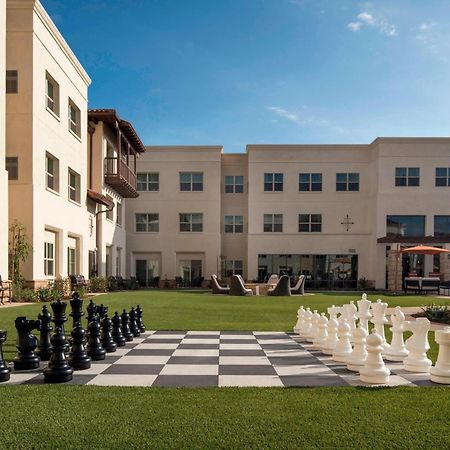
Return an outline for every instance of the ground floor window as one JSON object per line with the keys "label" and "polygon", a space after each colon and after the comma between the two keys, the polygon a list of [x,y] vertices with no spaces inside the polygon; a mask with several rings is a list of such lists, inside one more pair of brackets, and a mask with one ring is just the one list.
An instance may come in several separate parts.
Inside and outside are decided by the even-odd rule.
{"label": "ground floor window", "polygon": [[177,278],[177,285],[180,284],[180,287],[200,287],[202,283],[203,279],[202,272],[202,260],[190,259],[180,260],[178,270],[179,275]]}
{"label": "ground floor window", "polygon": [[48,230],[45,231],[44,254],[44,275],[50,277],[55,277],[55,259],[56,237],[56,233]]}
{"label": "ground floor window", "polygon": [[122,250],[121,248],[117,248],[116,253],[116,276],[121,276],[122,274],[121,264]]}
{"label": "ground floor window", "polygon": [[140,286],[151,286],[158,287],[160,276],[159,260],[152,258],[139,257],[135,262],[136,266],[136,278],[138,281]]}
{"label": "ground floor window", "polygon": [[90,278],[98,276],[97,275],[97,271],[96,256],[96,252],[94,251],[89,251],[88,257],[89,271],[89,276]]}
{"label": "ground floor window", "polygon": [[78,259],[77,250],[78,246],[77,244],[77,240],[78,239],[69,237],[68,239],[67,256],[67,272],[68,276],[75,275],[79,274],[78,273],[78,267],[77,269]]}
{"label": "ground floor window", "polygon": [[105,268],[105,271],[106,277],[110,277],[112,274],[112,246],[106,246]]}
{"label": "ground floor window", "polygon": [[226,260],[225,263],[225,277],[229,277],[234,274],[237,275],[243,275],[243,261],[241,260]]}

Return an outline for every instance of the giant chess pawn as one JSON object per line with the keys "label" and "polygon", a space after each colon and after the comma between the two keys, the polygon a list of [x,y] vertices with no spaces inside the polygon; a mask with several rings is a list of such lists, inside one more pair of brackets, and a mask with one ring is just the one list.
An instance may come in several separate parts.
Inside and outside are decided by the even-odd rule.
{"label": "giant chess pawn", "polygon": [[101,322],[101,342],[107,353],[111,353],[117,351],[117,345],[113,339],[111,331],[112,331],[112,322],[106,313]]}
{"label": "giant chess pawn", "polygon": [[432,365],[432,361],[427,358],[427,352],[430,348],[428,340],[428,332],[430,329],[431,324],[428,319],[422,317],[415,320],[404,323],[405,330],[413,331],[413,334],[407,339],[405,344],[409,354],[404,360],[404,369],[411,372],[428,373]]}
{"label": "giant chess pawn", "polygon": [[304,322],[304,316],[305,310],[303,306],[304,305],[301,305],[297,312],[297,320],[296,324],[293,329],[294,333],[297,334],[298,334],[302,331]]}
{"label": "giant chess pawn", "polygon": [[443,384],[450,384],[450,327],[446,326],[444,329],[435,331],[435,341],[439,346],[439,350],[437,360],[435,365],[430,370],[430,377],[432,382]]}
{"label": "giant chess pawn", "polygon": [[79,322],[81,323],[81,319],[84,314],[83,309],[83,300],[80,296],[78,292],[73,292],[72,297],[71,301],[70,299],[71,313],[69,314],[73,319],[73,327],[75,327],[75,324]]}
{"label": "giant chess pawn", "polygon": [[108,311],[108,307],[101,304],[102,305],[98,306],[96,312],[100,319],[100,320],[104,318]]}
{"label": "giant chess pawn", "polygon": [[[61,328],[65,340],[65,333],[64,324],[68,321],[67,317],[65,313],[67,305],[67,303],[62,301],[59,299],[51,303],[51,307],[53,312],[53,319],[52,319],[56,329],[57,327]],[[66,340],[65,345],[65,351],[68,352],[69,350],[69,344]]]}
{"label": "giant chess pawn", "polygon": [[408,355],[408,351],[404,343],[403,335],[404,329],[405,316],[400,307],[396,306],[394,313],[391,316],[392,327],[390,329],[392,333],[392,338],[390,346],[386,349],[383,355],[386,360],[391,361],[403,361]]}
{"label": "giant chess pawn", "polygon": [[334,350],[332,354],[332,360],[345,363],[348,357],[352,352],[352,346],[350,342],[351,333],[350,332],[350,326],[346,319],[340,321],[338,328],[338,341]]}
{"label": "giant chess pawn", "polygon": [[371,322],[375,325],[375,329],[381,337],[383,341],[382,345],[384,350],[388,349],[388,345],[385,336],[384,325],[389,322],[386,317],[386,312],[388,304],[381,301],[379,298],[376,302],[371,304],[371,309],[373,316]]}
{"label": "giant chess pawn", "polygon": [[87,317],[87,321],[88,325],[92,322],[96,314],[97,308],[97,307],[94,301],[91,299],[86,309],[88,314]]}
{"label": "giant chess pawn", "polygon": [[52,349],[52,355],[50,360],[48,366],[43,369],[45,383],[61,383],[70,381],[73,377],[73,369],[67,362],[65,354],[65,347],[66,341],[62,329],[57,327],[54,334],[51,339]]}
{"label": "giant chess pawn", "polygon": [[303,329],[299,331],[299,336],[302,338],[306,339],[309,335],[311,331],[311,329],[312,323],[311,325],[312,317],[312,313],[309,307],[307,307],[304,314],[304,318]]}
{"label": "giant chess pawn", "polygon": [[119,347],[125,346],[126,344],[126,340],[122,333],[121,327],[122,325],[122,321],[117,311],[116,311],[114,315],[111,320],[112,320],[112,337],[114,341],[117,345]]}
{"label": "giant chess pawn", "polygon": [[368,333],[361,323],[354,331],[353,336],[354,345],[352,353],[348,356],[347,361],[347,370],[358,372],[364,365],[367,358],[368,353],[366,349],[366,341]]}
{"label": "giant chess pawn", "polygon": [[145,333],[146,329],[145,325],[143,321],[143,311],[139,304],[138,306],[137,304],[136,313],[136,320],[137,326],[140,332],[141,333]]}
{"label": "giant chess pawn", "polygon": [[87,347],[87,354],[91,357],[93,361],[103,360],[105,359],[106,351],[102,346],[100,336],[101,334],[100,329],[100,325],[97,319],[95,317],[91,323],[90,323],[88,328],[89,330],[89,335]]}
{"label": "giant chess pawn", "polygon": [[76,370],[83,370],[91,368],[91,359],[88,355],[86,349],[86,333],[80,322],[77,322],[72,330],[71,334],[72,338],[71,341],[72,343],[68,361],[70,365]]}
{"label": "giant chess pawn", "polygon": [[122,326],[121,330],[124,337],[127,342],[133,341],[133,334],[130,329],[130,318],[126,310],[124,308],[121,316]]}
{"label": "giant chess pawn", "polygon": [[390,370],[386,367],[382,358],[383,346],[383,338],[373,329],[371,334],[366,339],[368,355],[363,367],[360,368],[360,380],[367,383],[374,384],[385,384],[389,382]]}
{"label": "giant chess pawn", "polygon": [[306,339],[307,341],[312,343],[316,337],[318,330],[318,320],[320,319],[320,315],[317,310],[314,310],[314,311],[311,318],[311,326],[310,330],[309,335]]}
{"label": "giant chess pawn", "polygon": [[53,328],[51,324],[52,317],[46,305],[44,305],[41,312],[38,316],[38,320],[40,321],[40,325],[38,329],[40,331],[39,344],[36,353],[40,357],[41,361],[48,361],[51,356],[51,332]]}
{"label": "giant chess pawn", "polygon": [[4,359],[3,352],[3,345],[6,341],[7,337],[7,331],[3,330],[0,330],[0,383],[8,381],[10,377],[11,368],[7,366],[7,365]]}
{"label": "giant chess pawn", "polygon": [[327,339],[328,335],[327,326],[328,328],[328,319],[325,315],[325,313],[321,313],[321,314],[317,322],[317,331],[315,339],[313,341],[313,347],[320,349],[322,348],[322,347],[325,343]]}
{"label": "giant chess pawn", "polygon": [[27,370],[38,369],[40,361],[40,357],[36,355],[35,350],[37,346],[37,338],[32,334],[32,330],[39,328],[40,324],[39,320],[29,320],[25,317],[21,316],[16,318],[15,325],[18,334],[17,337],[16,346],[18,353],[13,361],[15,370]]}
{"label": "giant chess pawn", "polygon": [[369,329],[368,323],[372,316],[370,312],[371,303],[372,302],[367,299],[367,294],[363,293],[362,296],[361,300],[357,301],[358,307],[358,311],[356,314],[362,327],[363,327],[368,333]]}
{"label": "giant chess pawn", "polygon": [[336,318],[333,318],[328,321],[327,331],[328,335],[326,340],[321,348],[322,353],[328,355],[332,355],[337,344],[338,340],[338,329],[339,323]]}
{"label": "giant chess pawn", "polygon": [[136,311],[133,306],[129,312],[130,324],[130,330],[134,337],[139,337],[140,335],[140,331],[137,324],[136,317]]}
{"label": "giant chess pawn", "polygon": [[356,328],[356,322],[357,318],[356,314],[357,312],[357,308],[354,303],[354,301],[352,301],[348,304],[343,305],[344,314],[348,323],[350,326],[350,330],[351,336],[350,340],[352,341],[352,339],[353,333]]}

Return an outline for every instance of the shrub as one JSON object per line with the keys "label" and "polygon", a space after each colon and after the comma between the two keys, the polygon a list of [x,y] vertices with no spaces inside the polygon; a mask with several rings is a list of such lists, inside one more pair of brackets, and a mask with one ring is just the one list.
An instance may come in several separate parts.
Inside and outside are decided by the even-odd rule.
{"label": "shrub", "polygon": [[108,281],[106,278],[102,277],[94,277],[89,280],[90,291],[94,293],[101,292],[106,292],[108,288]]}

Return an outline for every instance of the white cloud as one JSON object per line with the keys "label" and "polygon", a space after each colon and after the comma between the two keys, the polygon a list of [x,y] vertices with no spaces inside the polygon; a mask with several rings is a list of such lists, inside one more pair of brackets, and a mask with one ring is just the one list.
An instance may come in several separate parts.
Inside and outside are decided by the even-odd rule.
{"label": "white cloud", "polygon": [[390,23],[382,17],[376,17],[371,13],[367,11],[363,11],[357,15],[357,21],[354,21],[347,24],[347,27],[350,31],[355,32],[360,31],[364,27],[371,27],[377,29],[381,33],[389,37],[397,36],[397,30],[395,25]]}
{"label": "white cloud", "polygon": [[361,28],[362,24],[361,22],[351,22],[347,24],[347,28],[352,31],[355,32],[359,30]]}
{"label": "white cloud", "polygon": [[449,42],[450,37],[448,32],[434,22],[424,22],[417,27],[416,39],[425,50],[433,57],[441,62],[447,63],[449,59],[448,55],[450,54],[450,46]]}
{"label": "white cloud", "polygon": [[328,120],[308,113],[306,107],[302,107],[295,111],[290,111],[282,107],[276,106],[268,106],[266,109],[272,112],[277,116],[303,127],[327,127],[330,125]]}
{"label": "white cloud", "polygon": [[363,12],[359,14],[358,13],[357,17],[360,21],[370,25],[372,25],[376,22],[375,21],[373,17],[370,13],[366,12]]}

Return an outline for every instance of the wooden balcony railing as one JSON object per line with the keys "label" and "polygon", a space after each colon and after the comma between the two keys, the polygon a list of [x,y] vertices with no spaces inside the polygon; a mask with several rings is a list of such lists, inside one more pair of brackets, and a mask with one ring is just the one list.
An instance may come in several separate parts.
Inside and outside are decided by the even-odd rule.
{"label": "wooden balcony railing", "polygon": [[113,157],[106,157],[104,161],[104,172],[105,182],[118,192],[118,193],[124,197],[133,198],[139,196],[136,187],[136,175],[132,169],[121,158]]}

